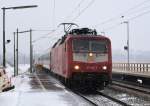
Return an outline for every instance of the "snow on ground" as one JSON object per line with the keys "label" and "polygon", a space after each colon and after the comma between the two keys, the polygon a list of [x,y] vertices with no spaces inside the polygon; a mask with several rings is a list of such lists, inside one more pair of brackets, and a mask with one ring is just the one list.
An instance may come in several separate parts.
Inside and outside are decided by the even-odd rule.
{"label": "snow on ground", "polygon": [[22,82],[20,76],[21,76],[26,72],[28,72],[30,65],[28,64],[19,64],[18,68],[19,68],[18,72],[18,76],[15,76],[14,78],[14,67],[13,67],[8,64],[7,65],[6,69],[5,69],[8,76],[11,80],[12,85],[19,86],[21,83]]}
{"label": "snow on ground", "polygon": [[7,64],[5,69],[6,73],[10,79],[14,74],[14,68],[8,64]]}
{"label": "snow on ground", "polygon": [[[37,74],[35,73],[29,74],[28,71],[29,65],[18,65],[20,66],[19,75],[15,77],[12,77],[13,82],[16,88],[7,92],[2,92],[0,95],[0,106],[89,106],[89,105],[86,101],[84,102],[83,100],[72,93],[64,89],[66,88],[59,85],[58,87],[57,83],[51,83],[51,81],[53,82],[52,78],[49,82],[51,85],[48,86],[53,89],[49,89],[45,90],[40,86],[43,86],[44,83],[40,83],[41,81],[39,80],[39,83],[38,81],[38,78],[36,78]],[[7,68],[7,72],[12,74],[13,76],[13,67],[9,66]],[[44,77],[42,78],[46,81],[48,81],[50,77]],[[53,87],[56,88],[54,91]],[[38,82],[36,85],[36,83],[33,82]],[[25,73],[26,72],[28,73]]]}
{"label": "snow on ground", "polygon": [[[30,66],[29,64],[19,64],[18,69],[19,67],[18,73],[19,75],[24,73],[27,72]],[[8,64],[7,65],[6,70],[7,74],[9,77],[13,77],[14,75],[14,67],[13,67]]]}

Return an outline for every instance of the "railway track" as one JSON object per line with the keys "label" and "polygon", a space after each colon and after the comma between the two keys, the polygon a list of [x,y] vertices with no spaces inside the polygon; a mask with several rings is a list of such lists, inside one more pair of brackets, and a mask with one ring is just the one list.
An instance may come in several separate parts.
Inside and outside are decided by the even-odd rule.
{"label": "railway track", "polygon": [[150,105],[150,100],[149,102],[150,98],[150,95],[146,93],[149,91],[147,91],[139,90],[138,88],[134,87],[131,88],[130,86],[126,86],[118,83],[114,83],[116,84],[112,83],[115,85],[111,85],[106,88],[103,92],[103,93],[111,96],[119,100],[123,101],[129,105],[136,105],[141,106],[142,104],[142,106],[144,105],[148,106],[146,105]]}
{"label": "railway track", "polygon": [[96,91],[96,93],[105,97],[121,105],[125,106],[129,106],[130,105],[122,101],[111,96],[110,96],[98,91]]}
{"label": "railway track", "polygon": [[[96,106],[101,106],[101,103],[96,103],[96,101],[102,102],[104,98],[106,100],[103,102],[105,106],[107,104],[106,101],[110,103],[108,103],[109,105],[107,106],[112,105],[118,106],[116,105],[121,106],[119,105],[124,106],[130,106],[128,104],[121,101],[112,97],[105,94],[101,92],[97,91],[92,92],[90,93],[95,94],[93,96],[95,96],[96,93],[96,95],[100,96],[100,101],[99,98],[93,98],[95,99],[92,98],[93,99],[92,101],[90,96],[89,98],[88,95],[85,93],[81,93],[79,90],[79,89],[74,90],[67,87],[66,88],[67,90],[72,92],[84,99],[86,101],[90,103],[91,105]],[[55,81],[59,84],[64,85],[62,82],[59,82]],[[54,76],[50,74],[54,79],[56,78]]]}
{"label": "railway track", "polygon": [[[109,105],[107,106],[111,105],[128,106],[134,105],[136,106],[136,105],[140,106],[147,105],[145,106],[150,105],[150,101],[149,103],[150,97],[148,96],[149,97],[145,97],[141,94],[143,93],[147,94],[149,92],[147,91],[138,90],[137,88],[132,88],[117,84],[115,84],[113,85],[121,87],[121,89],[119,89],[116,87],[114,90],[113,86],[111,89],[111,87],[107,87],[105,90],[101,91],[95,91],[94,93],[90,94],[91,93],[85,94],[87,93],[81,93],[76,91],[75,93],[83,98],[87,101],[94,105],[95,106],[101,106],[104,102],[104,105]],[[127,90],[133,89],[130,92],[122,90],[125,89],[129,89]],[[142,93],[139,93],[140,92]]]}
{"label": "railway track", "polygon": [[97,104],[85,96],[79,92],[75,91],[72,92],[74,93],[81,97],[88,102],[94,106],[98,106],[98,104]]}
{"label": "railway track", "polygon": [[150,95],[150,89],[144,88],[145,87],[141,87],[134,85],[133,86],[130,82],[129,84],[127,83],[121,83],[120,81],[116,81],[116,80],[112,82],[112,85],[120,86],[121,87],[133,90],[143,93]]}
{"label": "railway track", "polygon": [[109,104],[107,105],[110,106],[108,105],[113,105],[118,106],[116,105],[121,106],[130,106],[130,105],[113,97],[112,97],[101,92],[97,91],[92,92],[92,96],[91,94],[84,94],[77,91],[73,91],[74,93],[81,97],[94,106],[100,106],[104,104],[105,105]]}
{"label": "railway track", "polygon": [[[112,105],[115,106],[125,106],[136,105],[140,105],[147,104],[145,105],[150,105],[150,102],[146,101],[148,100],[145,100],[142,98],[139,99],[138,97],[134,96],[133,96],[132,92],[131,95],[126,92],[125,93],[122,89],[120,92],[120,90],[116,88],[116,89],[109,87],[105,87],[107,88],[103,91],[98,91],[90,93],[88,92],[89,93],[85,93],[79,92],[78,90],[74,90],[67,88],[65,89],[74,93],[85,100],[88,103],[94,106],[99,106],[103,105],[108,106]],[[58,83],[63,85],[60,81]],[[124,86],[121,86],[119,87],[125,88]],[[119,85],[116,84],[115,86],[119,86]],[[54,79],[56,79],[55,77]],[[129,89],[128,87],[127,89]],[[140,103],[144,103],[142,104]]]}
{"label": "railway track", "polygon": [[[88,103],[94,106],[101,106],[103,103],[103,105],[107,105],[108,104],[108,106],[110,105],[121,106],[119,105],[124,106],[129,106],[129,105],[123,102],[112,97],[102,93],[98,91],[91,92],[91,94],[89,92],[90,96],[92,93],[93,95],[92,96],[94,97],[91,97],[87,94],[89,93],[82,93],[78,90],[77,89],[75,90],[65,87],[67,88],[65,89],[74,93],[85,100],[85,101],[90,102]],[[62,82],[59,82],[55,81],[59,84],[64,85]],[[96,94],[98,96],[101,98],[92,98],[95,97]],[[52,78],[57,79],[55,77]],[[109,103],[107,103],[108,101]]]}

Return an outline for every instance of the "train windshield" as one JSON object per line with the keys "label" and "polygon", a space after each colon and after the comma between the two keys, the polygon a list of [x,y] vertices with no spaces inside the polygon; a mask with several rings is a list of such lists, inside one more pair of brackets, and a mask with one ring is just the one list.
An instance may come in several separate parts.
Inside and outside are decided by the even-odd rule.
{"label": "train windshield", "polygon": [[106,41],[92,40],[80,40],[77,39],[73,40],[73,48],[74,52],[92,52],[90,51],[94,52],[98,52],[105,53],[107,52],[107,42]]}

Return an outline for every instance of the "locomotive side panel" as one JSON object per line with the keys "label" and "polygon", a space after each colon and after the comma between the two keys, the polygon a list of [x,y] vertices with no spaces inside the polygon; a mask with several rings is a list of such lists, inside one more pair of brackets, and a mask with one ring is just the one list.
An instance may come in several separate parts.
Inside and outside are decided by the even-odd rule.
{"label": "locomotive side panel", "polygon": [[65,76],[63,77],[68,78],[68,52],[67,43],[66,41],[63,45],[62,43],[62,57],[61,55],[62,61],[62,70],[59,71],[62,71],[62,76]]}
{"label": "locomotive side panel", "polygon": [[63,44],[62,44],[57,47],[52,49],[51,54],[51,66],[50,64],[51,68],[51,71],[54,73],[66,78],[68,74],[68,69],[67,58],[68,60],[67,53],[67,47],[65,43]]}

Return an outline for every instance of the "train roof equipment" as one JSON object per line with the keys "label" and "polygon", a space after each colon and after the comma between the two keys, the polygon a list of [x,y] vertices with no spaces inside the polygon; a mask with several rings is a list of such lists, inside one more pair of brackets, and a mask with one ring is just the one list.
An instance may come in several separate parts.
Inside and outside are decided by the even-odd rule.
{"label": "train roof equipment", "polygon": [[93,35],[97,36],[97,31],[94,29],[85,28],[82,28],[78,29],[72,29],[69,33],[69,34],[76,35]]}

